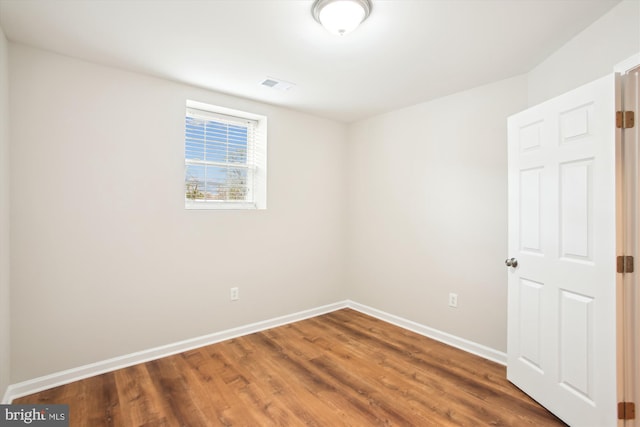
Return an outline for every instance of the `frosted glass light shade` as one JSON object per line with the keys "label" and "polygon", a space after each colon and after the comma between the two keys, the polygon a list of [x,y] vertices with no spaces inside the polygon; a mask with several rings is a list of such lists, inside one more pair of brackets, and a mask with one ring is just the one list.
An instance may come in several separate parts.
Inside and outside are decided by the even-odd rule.
{"label": "frosted glass light shade", "polygon": [[312,7],[312,14],[317,21],[329,31],[334,34],[342,36],[356,29],[369,15],[371,11],[371,4],[370,0],[316,0]]}

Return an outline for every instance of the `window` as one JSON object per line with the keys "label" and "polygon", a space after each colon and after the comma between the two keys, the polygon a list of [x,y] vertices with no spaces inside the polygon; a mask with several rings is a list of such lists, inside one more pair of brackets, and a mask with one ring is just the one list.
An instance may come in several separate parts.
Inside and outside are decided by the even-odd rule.
{"label": "window", "polygon": [[185,209],[266,209],[266,117],[209,105],[193,101],[187,101],[185,124]]}

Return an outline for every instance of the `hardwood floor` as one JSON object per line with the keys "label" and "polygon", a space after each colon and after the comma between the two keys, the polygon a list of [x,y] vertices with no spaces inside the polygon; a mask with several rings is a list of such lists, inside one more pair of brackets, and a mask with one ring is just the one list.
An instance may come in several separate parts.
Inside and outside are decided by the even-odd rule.
{"label": "hardwood floor", "polygon": [[560,426],[564,424],[506,380],[504,367],[352,310],[344,309],[321,316],[97,376],[17,399],[12,403],[69,403],[71,426],[408,426]]}

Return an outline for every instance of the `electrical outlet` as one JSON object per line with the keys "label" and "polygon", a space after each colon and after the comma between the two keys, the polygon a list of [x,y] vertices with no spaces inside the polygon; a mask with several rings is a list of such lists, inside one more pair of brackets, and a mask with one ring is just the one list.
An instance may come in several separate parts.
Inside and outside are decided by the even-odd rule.
{"label": "electrical outlet", "polygon": [[233,301],[239,300],[239,288],[237,287],[233,287],[231,288],[230,289],[230,300]]}
{"label": "electrical outlet", "polygon": [[449,296],[449,307],[457,308],[458,302],[458,295],[454,293],[450,293]]}

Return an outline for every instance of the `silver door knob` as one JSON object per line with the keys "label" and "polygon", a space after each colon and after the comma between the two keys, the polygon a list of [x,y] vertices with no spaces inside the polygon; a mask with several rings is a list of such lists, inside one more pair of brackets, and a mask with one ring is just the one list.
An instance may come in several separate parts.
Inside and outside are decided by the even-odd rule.
{"label": "silver door knob", "polygon": [[513,267],[513,268],[517,267],[518,263],[517,259],[513,258],[511,258],[505,260],[505,265],[508,267]]}

